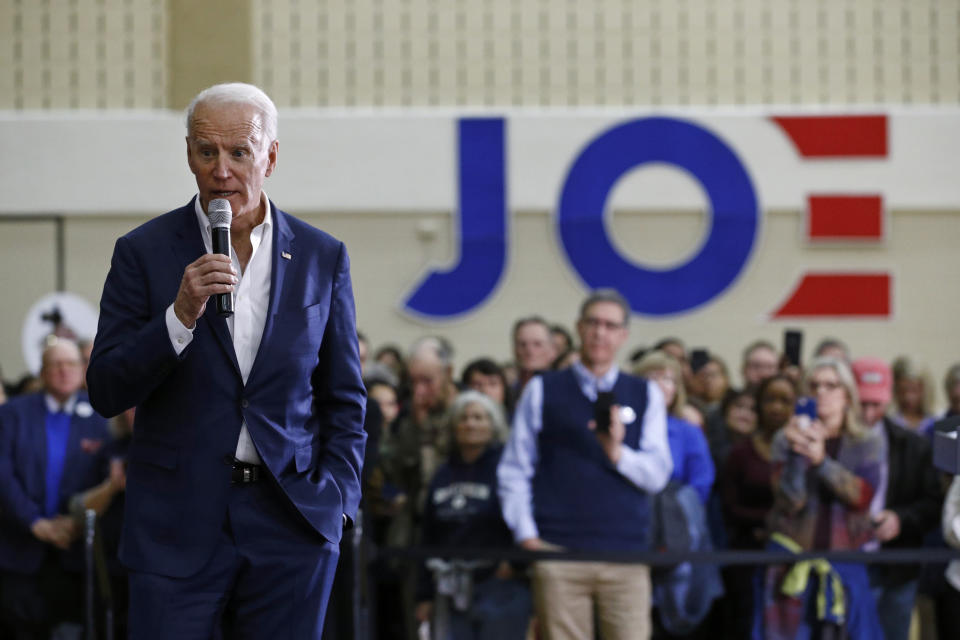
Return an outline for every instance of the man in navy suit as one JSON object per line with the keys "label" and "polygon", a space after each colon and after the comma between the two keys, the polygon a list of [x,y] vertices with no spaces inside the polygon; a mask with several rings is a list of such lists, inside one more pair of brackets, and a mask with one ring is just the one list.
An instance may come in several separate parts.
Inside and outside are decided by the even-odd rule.
{"label": "man in navy suit", "polygon": [[107,438],[106,421],[94,412],[81,390],[81,354],[75,343],[58,338],[44,350],[40,375],[45,391],[15,398],[0,408],[0,577],[2,581],[0,607],[5,624],[12,627],[15,638],[46,638],[53,626],[62,621],[79,621],[81,588],[79,577],[80,561],[77,523],[67,514],[70,497],[97,484],[99,473],[97,451]]}
{"label": "man in navy suit", "polygon": [[[276,107],[262,91],[248,84],[214,85],[198,95],[187,109],[187,159],[200,193],[185,206],[147,222],[118,240],[101,300],[100,321],[87,376],[92,404],[108,417],[136,405],[136,426],[129,452],[121,559],[130,570],[130,633],[135,638],[310,638],[318,637],[336,565],[342,528],[351,524],[359,503],[365,397],[357,349],[354,304],[346,249],[341,242],[277,209],[262,190],[263,181],[274,171],[278,152]],[[206,212],[213,198],[230,201],[232,257],[211,253],[211,234]],[[235,315],[219,317],[211,296],[227,292],[235,295]]]}

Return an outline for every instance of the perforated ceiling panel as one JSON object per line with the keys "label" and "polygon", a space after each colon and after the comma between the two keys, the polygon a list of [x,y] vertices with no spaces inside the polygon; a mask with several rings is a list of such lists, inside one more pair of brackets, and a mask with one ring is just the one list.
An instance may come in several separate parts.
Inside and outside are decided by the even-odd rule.
{"label": "perforated ceiling panel", "polygon": [[166,4],[164,0],[3,0],[0,4],[0,109],[120,108],[155,108],[164,106],[166,97]]}
{"label": "perforated ceiling panel", "polygon": [[953,0],[656,0],[324,0],[260,0],[254,4],[254,32],[259,44],[254,76],[283,105],[388,106],[431,105],[564,106],[592,105],[957,103],[960,98],[960,4]]}

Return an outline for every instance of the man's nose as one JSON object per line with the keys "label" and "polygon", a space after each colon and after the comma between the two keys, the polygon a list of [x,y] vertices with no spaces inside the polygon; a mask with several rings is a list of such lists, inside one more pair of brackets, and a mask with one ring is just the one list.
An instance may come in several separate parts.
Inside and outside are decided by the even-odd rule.
{"label": "man's nose", "polygon": [[228,158],[223,155],[219,155],[217,158],[214,169],[214,173],[215,177],[223,179],[228,178],[230,174],[228,162],[229,162]]}

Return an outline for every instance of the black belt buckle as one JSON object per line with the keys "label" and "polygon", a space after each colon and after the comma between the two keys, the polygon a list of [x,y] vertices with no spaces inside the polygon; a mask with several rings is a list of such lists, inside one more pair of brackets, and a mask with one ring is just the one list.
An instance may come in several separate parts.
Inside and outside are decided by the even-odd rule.
{"label": "black belt buckle", "polygon": [[231,484],[247,484],[257,482],[261,478],[262,470],[261,465],[255,465],[235,460],[232,465],[232,469]]}

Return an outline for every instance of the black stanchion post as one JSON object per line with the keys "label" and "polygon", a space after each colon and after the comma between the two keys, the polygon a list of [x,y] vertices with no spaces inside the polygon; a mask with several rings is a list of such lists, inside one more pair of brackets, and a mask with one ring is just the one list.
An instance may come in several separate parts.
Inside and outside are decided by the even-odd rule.
{"label": "black stanchion post", "polygon": [[362,578],[366,568],[362,553],[363,529],[363,510],[358,508],[355,524],[353,529],[350,548],[353,559],[351,566],[352,571],[351,600],[352,626],[356,640],[367,640],[368,636],[365,624],[366,620],[364,613],[364,592]]}
{"label": "black stanchion post", "polygon": [[94,557],[94,551],[96,512],[91,509],[87,509],[84,514],[84,537],[85,547],[84,551],[85,583],[84,589],[85,593],[85,638],[92,640],[96,638],[96,625],[94,604],[95,600],[95,585],[94,576],[95,572]]}

